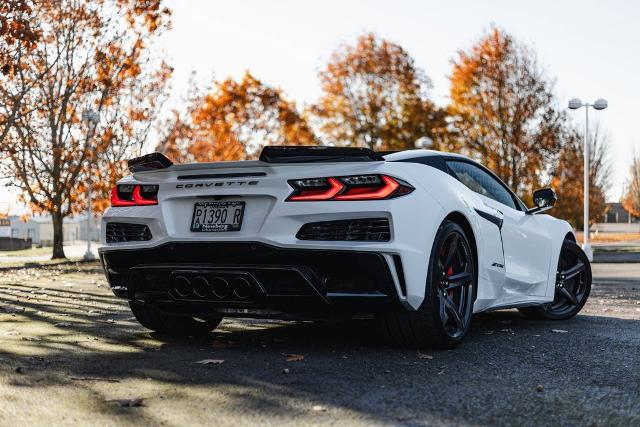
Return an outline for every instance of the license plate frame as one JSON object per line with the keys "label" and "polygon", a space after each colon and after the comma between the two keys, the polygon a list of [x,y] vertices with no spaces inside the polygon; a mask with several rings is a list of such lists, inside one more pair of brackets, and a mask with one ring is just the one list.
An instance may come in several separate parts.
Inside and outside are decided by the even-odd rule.
{"label": "license plate frame", "polygon": [[[195,202],[190,227],[191,232],[236,232],[241,230],[246,204],[244,201],[208,201],[204,202]],[[206,221],[209,214],[209,209],[225,209],[227,213],[225,217],[225,221],[219,222],[212,222],[214,219],[222,219],[223,213],[220,213],[217,218],[215,213],[211,214],[210,220]],[[230,210],[233,211],[234,220],[230,224],[227,220]],[[196,223],[196,219],[202,218],[203,220]],[[232,210],[239,207],[240,212]],[[235,219],[236,214],[238,216],[236,224]],[[204,208],[204,212],[198,210]]]}

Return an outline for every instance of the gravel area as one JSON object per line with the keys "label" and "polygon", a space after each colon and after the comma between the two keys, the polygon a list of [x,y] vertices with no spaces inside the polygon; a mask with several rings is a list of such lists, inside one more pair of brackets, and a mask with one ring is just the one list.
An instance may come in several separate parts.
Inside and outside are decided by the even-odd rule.
{"label": "gravel area", "polygon": [[97,262],[0,271],[0,425],[192,425],[493,425],[640,425],[640,264],[594,265],[595,283],[591,298],[581,315],[567,322],[531,321],[514,310],[478,315],[464,345],[453,351],[418,351],[380,346],[368,322],[345,325],[297,322],[227,321],[210,337],[203,339],[170,339],[147,332],[135,322],[125,303],[111,295]]}

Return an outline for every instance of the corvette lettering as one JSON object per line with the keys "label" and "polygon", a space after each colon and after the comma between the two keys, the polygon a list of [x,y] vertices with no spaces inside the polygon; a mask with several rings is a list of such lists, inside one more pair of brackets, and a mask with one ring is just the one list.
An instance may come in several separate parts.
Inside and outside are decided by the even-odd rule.
{"label": "corvette lettering", "polygon": [[203,188],[218,187],[241,186],[245,185],[250,186],[257,185],[259,181],[228,181],[226,182],[210,182],[206,183],[184,184],[177,184],[175,189]]}

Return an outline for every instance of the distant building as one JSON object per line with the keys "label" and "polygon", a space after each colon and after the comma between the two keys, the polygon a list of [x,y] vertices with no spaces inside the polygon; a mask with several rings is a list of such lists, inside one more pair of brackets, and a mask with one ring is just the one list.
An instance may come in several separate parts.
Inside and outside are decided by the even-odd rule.
{"label": "distant building", "polygon": [[[73,221],[77,222],[79,226],[79,233],[77,239],[86,241],[87,231],[87,226],[86,215],[80,215],[73,218]],[[100,241],[101,217],[97,217],[93,217],[90,229],[91,229],[91,241]]]}
{"label": "distant building", "polygon": [[638,218],[632,215],[623,207],[621,203],[616,202],[614,203],[606,203],[606,209],[603,223],[634,223],[638,222]]}
{"label": "distant building", "polygon": [[[9,216],[10,228],[10,237],[26,239],[31,239],[34,245],[45,246],[52,246],[53,242],[53,226],[51,216],[33,216],[23,222],[18,216]],[[63,222],[63,242],[72,244],[76,241],[86,239],[86,219],[77,217],[75,218],[65,218]],[[92,240],[99,240],[99,221],[95,220],[92,225]]]}
{"label": "distant building", "polygon": [[10,221],[8,217],[0,217],[0,237],[11,237],[11,229],[10,225],[11,225]]}

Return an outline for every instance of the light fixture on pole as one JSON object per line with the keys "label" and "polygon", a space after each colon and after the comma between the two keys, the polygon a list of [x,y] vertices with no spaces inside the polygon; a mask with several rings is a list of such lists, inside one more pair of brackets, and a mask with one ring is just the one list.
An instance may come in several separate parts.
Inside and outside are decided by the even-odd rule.
{"label": "light fixture on pole", "polygon": [[416,149],[429,149],[433,147],[433,140],[426,136],[424,136],[417,139],[414,144]]}
{"label": "light fixture on pole", "polygon": [[92,195],[91,173],[93,156],[93,147],[91,143],[96,127],[99,121],[99,117],[97,113],[90,109],[82,111],[82,121],[87,127],[87,145],[90,147],[89,152],[90,153],[87,157],[88,166],[87,167],[88,172],[87,175],[87,221],[86,225],[87,239],[87,250],[83,258],[85,260],[94,260],[95,258],[91,250],[91,229],[92,207],[91,203]]}
{"label": "light fixture on pole", "polygon": [[568,108],[574,110],[585,107],[585,123],[584,146],[584,171],[583,208],[583,222],[584,232],[583,249],[589,260],[593,261],[593,252],[589,240],[589,179],[590,175],[589,168],[590,148],[588,140],[589,130],[589,117],[588,112],[590,106],[596,110],[605,110],[608,106],[608,102],[604,99],[601,98],[595,101],[593,104],[585,103],[578,99],[574,98],[569,101]]}

